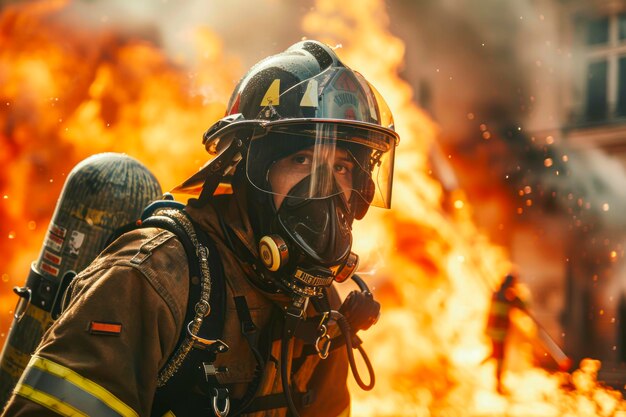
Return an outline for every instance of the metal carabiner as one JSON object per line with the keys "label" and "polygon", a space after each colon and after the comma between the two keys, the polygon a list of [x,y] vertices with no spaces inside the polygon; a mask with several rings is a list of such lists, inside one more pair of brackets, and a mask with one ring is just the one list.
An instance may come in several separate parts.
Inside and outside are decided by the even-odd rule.
{"label": "metal carabiner", "polygon": [[323,323],[319,329],[321,329],[321,334],[317,338],[315,344],[315,348],[318,354],[321,359],[325,359],[328,357],[330,349],[331,341],[330,337],[327,333],[327,328]]}
{"label": "metal carabiner", "polygon": [[[325,324],[326,324],[329,318],[329,312],[324,312],[322,315],[322,317],[318,326],[318,328],[321,328],[323,325],[326,330],[326,328]],[[325,333],[327,331],[324,331],[324,335]]]}
{"label": "metal carabiner", "polygon": [[203,338],[199,336],[192,331],[191,327],[194,323],[193,320],[188,323],[187,328],[187,332],[188,336],[192,339],[194,343],[194,347],[202,349],[208,349],[215,348],[216,353],[222,353],[228,351],[229,347],[226,343],[219,339],[214,340]]}
{"label": "metal carabiner", "polygon": [[[213,410],[218,417],[225,417],[229,414],[230,408],[230,401],[229,392],[227,388],[214,388],[213,393],[213,398],[212,402]],[[219,399],[224,401],[224,407],[220,411],[218,404]]]}

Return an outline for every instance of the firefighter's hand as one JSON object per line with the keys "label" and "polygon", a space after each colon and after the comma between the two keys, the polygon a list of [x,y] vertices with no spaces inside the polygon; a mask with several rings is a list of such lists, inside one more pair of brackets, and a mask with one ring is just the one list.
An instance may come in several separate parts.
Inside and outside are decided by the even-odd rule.
{"label": "firefighter's hand", "polygon": [[358,291],[354,291],[350,292],[340,307],[339,312],[346,317],[354,334],[359,330],[366,330],[378,321],[380,314],[380,305],[373,297],[371,293]]}

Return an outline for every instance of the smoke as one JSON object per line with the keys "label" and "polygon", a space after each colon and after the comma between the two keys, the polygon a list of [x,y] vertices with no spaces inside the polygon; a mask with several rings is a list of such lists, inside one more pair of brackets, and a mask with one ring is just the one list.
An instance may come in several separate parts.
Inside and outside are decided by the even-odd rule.
{"label": "smoke", "polygon": [[303,35],[299,27],[301,16],[308,11],[307,2],[284,2],[273,0],[234,0],[226,2],[215,0],[193,0],[185,1],[163,0],[156,1],[146,0],[138,0],[130,2],[122,0],[106,0],[108,1],[72,2],[68,18],[75,25],[90,25],[101,28],[112,28],[136,34],[156,40],[173,59],[182,63],[191,64],[197,58],[193,41],[195,31],[206,27],[224,41],[228,52],[244,59],[244,67],[248,67],[261,58],[278,52],[298,40]]}
{"label": "smoke", "polygon": [[601,216],[606,227],[618,227],[622,228],[626,226],[626,219],[624,215],[626,208],[626,190],[624,186],[626,179],[626,173],[622,164],[616,159],[597,149],[588,149],[583,152],[574,150],[563,154],[568,156],[567,176],[545,175],[543,179],[544,184],[561,190],[561,193],[572,193],[572,199],[576,196],[583,199],[579,204]]}
{"label": "smoke", "polygon": [[[474,183],[491,183],[499,187],[508,187],[514,195],[532,181],[567,197],[571,192],[576,204],[579,198],[609,225],[626,225],[626,218],[620,214],[626,202],[626,196],[620,184],[626,180],[624,171],[619,162],[605,151],[587,145],[583,150],[570,145],[561,129],[571,124],[568,113],[573,105],[562,100],[578,88],[573,79],[577,63],[575,45],[566,44],[568,10],[560,2],[523,0],[514,2],[447,0],[438,2],[392,2],[390,8],[392,27],[407,43],[407,61],[403,75],[416,89],[421,103],[440,124],[442,146],[459,160],[450,160],[458,170],[461,187],[471,189]],[[544,160],[555,155],[553,167],[544,167]],[[519,183],[510,180],[512,175],[519,179]],[[475,166],[484,161],[489,166]],[[474,175],[482,178],[470,180]]]}

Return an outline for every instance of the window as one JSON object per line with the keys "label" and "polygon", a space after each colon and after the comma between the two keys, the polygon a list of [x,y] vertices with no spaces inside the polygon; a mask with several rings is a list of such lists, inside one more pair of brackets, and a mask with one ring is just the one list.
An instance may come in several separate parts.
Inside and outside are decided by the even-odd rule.
{"label": "window", "polygon": [[626,12],[619,14],[588,19],[584,20],[584,38],[586,63],[585,68],[585,79],[583,84],[585,89],[584,112],[584,120],[592,122],[604,121],[619,117],[626,117]]}
{"label": "window", "polygon": [[604,18],[589,20],[587,23],[587,45],[593,45],[604,44],[608,43],[609,37],[609,17]]}
{"label": "window", "polygon": [[626,39],[626,13],[623,13],[618,16],[618,33],[619,39],[620,41]]}
{"label": "window", "polygon": [[587,112],[587,119],[591,121],[603,120],[607,118],[607,60],[601,60],[596,62],[592,62],[588,65],[587,76],[587,102],[586,106]]}

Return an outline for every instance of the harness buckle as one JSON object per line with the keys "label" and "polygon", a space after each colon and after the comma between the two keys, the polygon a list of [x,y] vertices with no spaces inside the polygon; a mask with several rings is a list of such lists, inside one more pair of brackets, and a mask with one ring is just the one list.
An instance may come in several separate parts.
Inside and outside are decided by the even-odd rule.
{"label": "harness buckle", "polygon": [[204,372],[205,378],[206,381],[209,382],[209,379],[217,374],[228,372],[228,368],[224,367],[217,367],[212,363],[207,362],[203,362],[202,364],[202,368]]}
{"label": "harness buckle", "polygon": [[293,318],[299,319],[305,317],[305,311],[308,307],[309,297],[299,297],[294,299],[292,303],[289,307],[285,307],[285,313]]}

